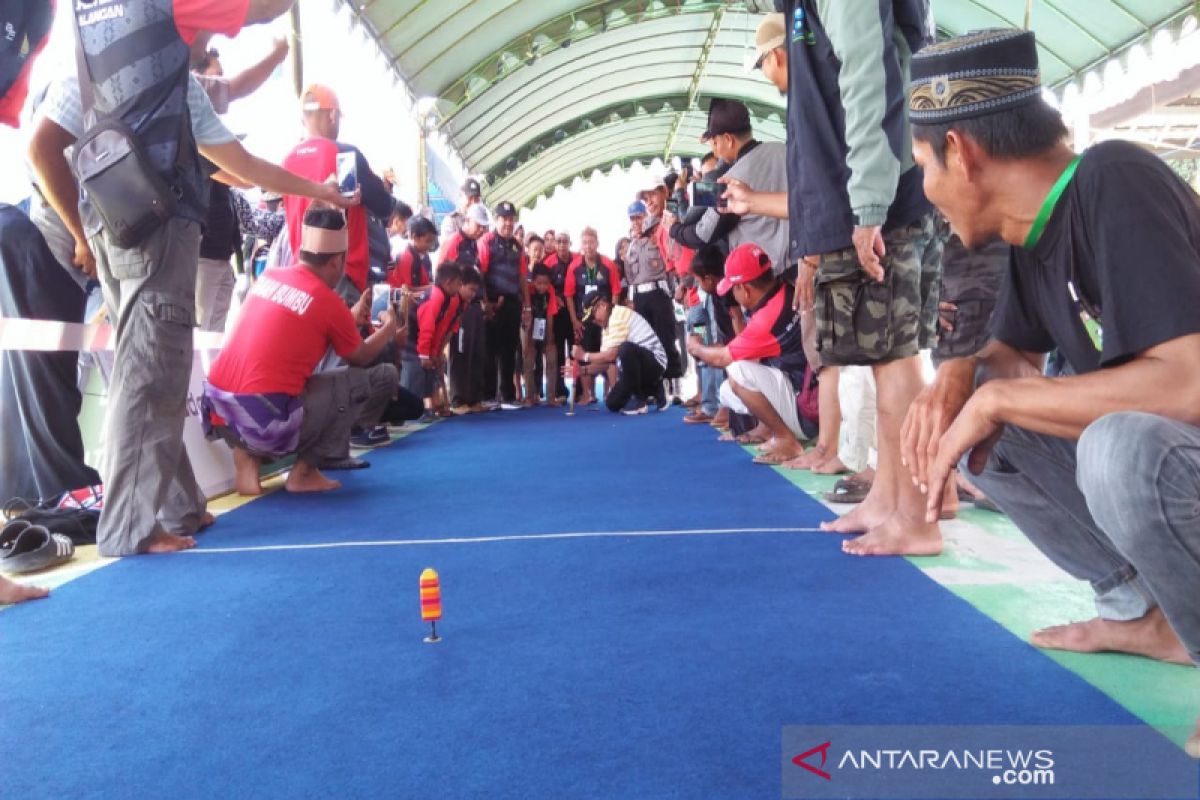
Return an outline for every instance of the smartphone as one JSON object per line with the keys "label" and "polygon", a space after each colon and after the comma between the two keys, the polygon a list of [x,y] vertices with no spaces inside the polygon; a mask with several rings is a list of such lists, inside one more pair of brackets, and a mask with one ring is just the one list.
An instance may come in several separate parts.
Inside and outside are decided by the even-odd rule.
{"label": "smartphone", "polygon": [[692,185],[692,205],[717,209],[720,203],[720,198],[723,193],[723,186],[714,182],[706,181],[698,181]]}
{"label": "smartphone", "polygon": [[354,195],[358,188],[357,169],[357,157],[355,152],[339,152],[336,157],[336,172],[339,189],[343,196],[350,197]]}
{"label": "smartphone", "polygon": [[670,213],[674,215],[678,216],[678,205],[677,201],[673,200],[668,200],[666,203],[666,210]]}
{"label": "smartphone", "polygon": [[390,294],[390,303],[391,309],[396,319],[397,325],[404,325],[406,320],[402,316],[402,308],[404,303],[405,291],[403,288],[392,288]]}
{"label": "smartphone", "polygon": [[697,336],[703,336],[706,330],[706,323],[702,322],[698,322],[693,325],[692,329],[692,333]]}

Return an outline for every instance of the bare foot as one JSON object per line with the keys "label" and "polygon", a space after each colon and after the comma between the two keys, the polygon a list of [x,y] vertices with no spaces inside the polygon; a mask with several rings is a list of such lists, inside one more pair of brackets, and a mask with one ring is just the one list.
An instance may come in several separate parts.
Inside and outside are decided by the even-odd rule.
{"label": "bare foot", "polygon": [[894,505],[889,508],[881,501],[877,500],[873,501],[869,494],[867,499],[836,521],[821,523],[821,530],[836,533],[864,533],[887,522],[895,513]]}
{"label": "bare foot", "polygon": [[293,493],[312,493],[336,490],[341,487],[341,482],[326,478],[318,469],[298,459],[289,474],[285,484],[286,491]]}
{"label": "bare foot", "polygon": [[778,465],[799,457],[803,452],[803,448],[794,438],[789,440],[776,437],[767,441],[759,450],[758,458],[764,462]]}
{"label": "bare foot", "polygon": [[213,525],[217,518],[210,512],[206,511],[202,514],[198,528],[198,531],[202,531]]}
{"label": "bare foot", "polygon": [[942,496],[942,505],[939,519],[948,520],[956,518],[960,504],[957,489],[957,484],[954,473],[955,471],[948,475],[946,486]]}
{"label": "bare foot", "polygon": [[1140,619],[1128,621],[1115,621],[1099,618],[1046,628],[1031,634],[1031,643],[1042,648],[1086,653],[1099,652],[1117,652],[1133,654],[1171,663],[1190,665],[1193,663],[1186,649],[1170,626],[1161,610],[1156,607]]}
{"label": "bare foot", "polygon": [[836,454],[830,458],[812,467],[811,470],[814,474],[827,475],[839,475],[850,471]]}
{"label": "bare foot", "polygon": [[729,414],[728,409],[723,408],[716,414],[710,423],[713,427],[724,428],[729,426]]}
{"label": "bare foot", "polygon": [[143,554],[157,554],[181,551],[195,547],[195,539],[191,536],[183,536],[163,531],[151,535],[140,544],[139,552]]}
{"label": "bare foot", "polygon": [[40,587],[20,585],[0,576],[0,605],[9,604],[14,604],[31,600],[44,598],[49,595],[49,590]]}
{"label": "bare foot", "polygon": [[802,452],[798,457],[791,460],[784,465],[790,469],[803,470],[810,469],[828,459],[828,455],[823,446],[819,445],[806,452]]}
{"label": "bare foot", "polygon": [[260,481],[260,474],[261,460],[242,448],[234,448],[233,453],[235,468],[235,489],[239,495],[254,496],[262,494],[262,489]]}
{"label": "bare foot", "polygon": [[843,542],[842,549],[847,554],[862,556],[934,556],[942,553],[943,541],[938,525],[905,518],[897,514],[885,522],[870,529],[866,534],[855,539]]}

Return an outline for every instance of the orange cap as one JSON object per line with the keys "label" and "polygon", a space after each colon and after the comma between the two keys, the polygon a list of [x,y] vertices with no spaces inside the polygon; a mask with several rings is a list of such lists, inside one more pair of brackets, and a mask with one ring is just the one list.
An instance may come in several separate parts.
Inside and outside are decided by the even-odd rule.
{"label": "orange cap", "polygon": [[320,110],[334,109],[341,110],[336,94],[326,86],[318,84],[311,84],[305,90],[302,96],[302,110],[306,112]]}

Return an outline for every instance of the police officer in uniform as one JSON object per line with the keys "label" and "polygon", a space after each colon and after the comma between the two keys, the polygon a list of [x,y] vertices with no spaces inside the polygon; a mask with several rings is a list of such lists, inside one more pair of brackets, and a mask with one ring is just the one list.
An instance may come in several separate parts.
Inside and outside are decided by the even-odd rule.
{"label": "police officer in uniform", "polygon": [[522,320],[529,310],[527,259],[521,243],[514,237],[516,210],[512,202],[504,201],[495,206],[496,228],[481,238],[478,244],[480,268],[484,276],[484,305],[488,315],[484,386],[486,400],[494,400],[499,392],[502,408],[506,410],[519,409],[514,381]]}
{"label": "police officer in uniform", "polygon": [[650,323],[665,348],[667,357],[666,379],[681,378],[681,366],[675,338],[675,317],[666,258],[658,243],[658,231],[665,206],[666,187],[660,183],[643,195],[647,213],[640,230],[634,230],[627,254],[626,277],[635,311]]}

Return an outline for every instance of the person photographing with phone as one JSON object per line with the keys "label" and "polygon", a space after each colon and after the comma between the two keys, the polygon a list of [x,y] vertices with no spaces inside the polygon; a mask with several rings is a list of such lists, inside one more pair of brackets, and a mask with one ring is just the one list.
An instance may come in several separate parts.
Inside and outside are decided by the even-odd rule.
{"label": "person photographing with phone", "polygon": [[[750,213],[739,214],[728,208],[724,199],[725,185],[715,180],[740,181],[764,192],[787,192],[786,147],[783,143],[762,143],[754,138],[750,113],[746,105],[738,100],[715,98],[710,103],[707,127],[701,139],[726,168],[711,178],[705,173],[704,180],[692,184],[692,213],[685,222],[672,226],[671,237],[688,247],[696,248],[725,241],[730,252],[745,243],[755,243],[767,252],[778,274],[782,274],[788,265],[789,219]],[[697,208],[704,208],[703,214],[696,215]]]}
{"label": "person photographing with phone", "polygon": [[[337,95],[327,86],[312,84],[303,92],[301,105],[307,138],[295,146],[283,162],[283,167],[291,172],[319,183],[335,178],[343,195],[349,197],[360,191],[362,203],[347,213],[348,239],[345,273],[336,290],[349,305],[354,305],[366,288],[370,262],[367,226],[367,211],[385,221],[392,213],[393,201],[382,180],[371,169],[366,159],[356,147],[338,141],[342,113]],[[288,195],[284,199],[291,251],[298,254],[305,215],[310,204],[306,198]]]}

